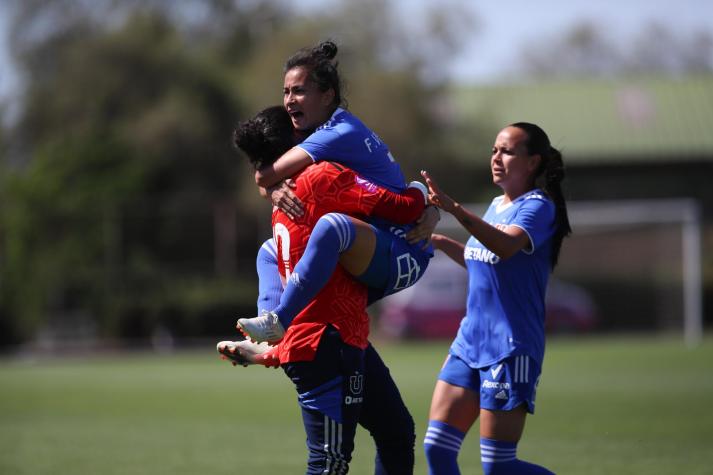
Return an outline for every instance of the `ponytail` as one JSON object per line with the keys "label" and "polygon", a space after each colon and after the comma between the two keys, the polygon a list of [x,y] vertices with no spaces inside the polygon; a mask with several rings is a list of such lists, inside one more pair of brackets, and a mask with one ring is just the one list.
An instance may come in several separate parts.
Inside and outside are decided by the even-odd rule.
{"label": "ponytail", "polygon": [[563,161],[561,153],[555,147],[550,147],[549,157],[545,161],[542,174],[544,181],[542,188],[545,192],[554,202],[556,211],[556,226],[553,238],[551,264],[553,270],[557,263],[563,239],[572,232],[568,217],[567,207],[561,184],[565,176]]}
{"label": "ponytail", "polygon": [[510,125],[525,131],[528,135],[527,149],[530,155],[538,154],[541,158],[540,165],[535,175],[535,185],[543,190],[554,203],[556,212],[555,217],[555,232],[552,239],[551,269],[554,269],[557,264],[563,239],[571,234],[572,230],[569,221],[566,203],[561,184],[565,177],[565,171],[561,152],[552,146],[546,133],[537,125],[525,122],[520,122]]}

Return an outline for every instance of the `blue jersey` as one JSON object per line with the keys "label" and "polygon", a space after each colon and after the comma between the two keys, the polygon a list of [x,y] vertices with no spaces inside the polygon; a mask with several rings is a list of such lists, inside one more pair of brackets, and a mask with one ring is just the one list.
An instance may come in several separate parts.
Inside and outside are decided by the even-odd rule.
{"label": "blue jersey", "polygon": [[[406,187],[405,179],[400,167],[391,154],[387,146],[381,139],[353,114],[341,108],[337,108],[329,120],[320,126],[298,146],[308,154],[314,162],[328,160],[343,164],[355,171],[361,176],[382,187],[397,193],[402,193]],[[412,229],[413,225],[398,226],[378,218],[370,218],[369,222],[381,229],[400,235]],[[433,249],[431,245],[420,252],[429,257],[433,257]],[[413,245],[414,249],[422,247],[423,242]]]}
{"label": "blue jersey", "polygon": [[469,276],[469,285],[466,316],[462,321],[456,338],[449,350],[474,369],[489,366],[509,356],[524,355],[532,357],[541,367],[544,355],[544,343],[545,293],[551,267],[552,239],[555,229],[555,205],[541,190],[536,189],[528,192],[506,205],[502,204],[502,196],[494,199],[483,218],[488,223],[495,226],[512,225],[522,228],[529,236],[530,245],[506,260],[502,260],[471,235],[464,250],[464,257]]}
{"label": "blue jersey", "polygon": [[403,192],[406,186],[405,179],[399,165],[395,161],[387,146],[379,137],[352,114],[339,107],[333,114],[330,119],[319,127],[297,147],[306,151],[315,163],[322,160],[335,161],[348,167],[355,171],[361,176],[384,188],[397,193]]}

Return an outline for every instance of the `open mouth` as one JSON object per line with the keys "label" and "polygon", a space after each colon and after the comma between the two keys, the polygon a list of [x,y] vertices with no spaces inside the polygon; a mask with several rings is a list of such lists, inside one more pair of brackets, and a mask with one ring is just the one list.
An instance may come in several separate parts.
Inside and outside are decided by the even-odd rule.
{"label": "open mouth", "polygon": [[303,117],[304,115],[304,113],[300,111],[289,111],[288,113],[292,119],[298,119]]}

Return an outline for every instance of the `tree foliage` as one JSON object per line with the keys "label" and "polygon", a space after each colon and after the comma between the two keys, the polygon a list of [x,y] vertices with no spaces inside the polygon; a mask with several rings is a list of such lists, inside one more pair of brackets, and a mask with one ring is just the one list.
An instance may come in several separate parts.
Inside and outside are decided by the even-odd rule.
{"label": "tree foliage", "polygon": [[663,24],[653,23],[633,35],[632,40],[627,43],[616,43],[607,33],[602,26],[591,22],[583,22],[573,26],[560,37],[540,40],[522,50],[522,69],[525,74],[540,78],[567,77],[609,77],[627,75],[678,75],[696,73],[709,73],[713,71],[713,37],[710,32],[704,30],[691,32],[687,35],[676,35]]}
{"label": "tree foliage", "polygon": [[[171,270],[195,267],[190,258],[205,259],[212,265],[212,206],[224,195],[230,195],[240,170],[229,142],[230,132],[239,113],[238,102],[219,66],[184,45],[186,40],[169,20],[157,12],[139,11],[126,16],[118,28],[99,28],[84,17],[77,17],[73,28],[56,30],[24,51],[29,79],[24,109],[15,134],[26,154],[20,166],[6,170],[3,186],[3,216],[5,240],[2,291],[4,311],[17,316],[16,332],[21,336],[29,334],[37,324],[55,312],[80,311],[100,316],[110,330],[113,318],[135,302],[179,281],[167,276]],[[209,229],[190,229],[190,220]]]}
{"label": "tree foliage", "polygon": [[[12,139],[0,165],[0,323],[6,340],[23,340],[59,320],[60,325],[88,321],[104,334],[144,335],[160,322],[187,333],[204,331],[208,314],[221,313],[222,332],[228,331],[236,314],[254,306],[254,254],[269,230],[262,224],[269,218],[269,205],[259,200],[247,164],[230,146],[233,125],[264,107],[281,102],[283,61],[298,48],[331,37],[340,45],[340,68],[347,81],[351,108],[385,139],[412,176],[432,154],[441,164],[449,161],[438,116],[432,113],[442,86],[433,74],[432,52],[415,48],[393,18],[386,0],[336,3],[328,12],[303,17],[290,10],[284,1],[183,0],[172,2],[157,0],[15,0],[11,43],[25,82],[23,107],[17,124],[4,136]],[[458,31],[436,27],[430,34],[444,55]]]}

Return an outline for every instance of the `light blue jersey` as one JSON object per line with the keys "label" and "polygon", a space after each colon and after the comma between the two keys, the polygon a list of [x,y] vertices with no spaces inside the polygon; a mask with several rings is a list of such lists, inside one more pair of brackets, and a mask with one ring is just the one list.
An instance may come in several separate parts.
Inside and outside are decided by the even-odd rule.
{"label": "light blue jersey", "polygon": [[502,204],[503,196],[494,199],[483,218],[488,223],[495,226],[512,225],[522,228],[530,237],[530,245],[506,260],[502,260],[471,235],[464,250],[464,257],[469,276],[469,287],[466,316],[462,321],[456,338],[449,351],[460,358],[472,368],[481,368],[489,366],[509,356],[524,355],[531,356],[541,368],[544,355],[544,343],[545,293],[551,266],[552,239],[555,229],[555,205],[540,189],[527,192],[509,204]]}
{"label": "light blue jersey", "polygon": [[[402,193],[406,188],[405,178],[400,167],[391,154],[386,144],[358,118],[345,109],[337,108],[329,120],[320,126],[298,146],[310,155],[313,161],[329,160],[342,164],[353,170],[362,177],[393,192]],[[372,217],[368,221],[381,229],[400,236],[412,229],[414,225],[397,226],[382,219]],[[429,244],[426,249],[421,249],[423,242],[411,245],[413,252],[429,257],[433,257],[433,247]]]}
{"label": "light blue jersey", "polygon": [[363,124],[359,119],[349,112],[338,107],[329,120],[320,126],[297,147],[306,151],[315,163],[322,160],[328,160],[343,164],[356,172],[361,176],[391,191],[399,193],[403,192],[406,187],[405,179],[399,165],[395,161],[386,144],[372,131]]}

